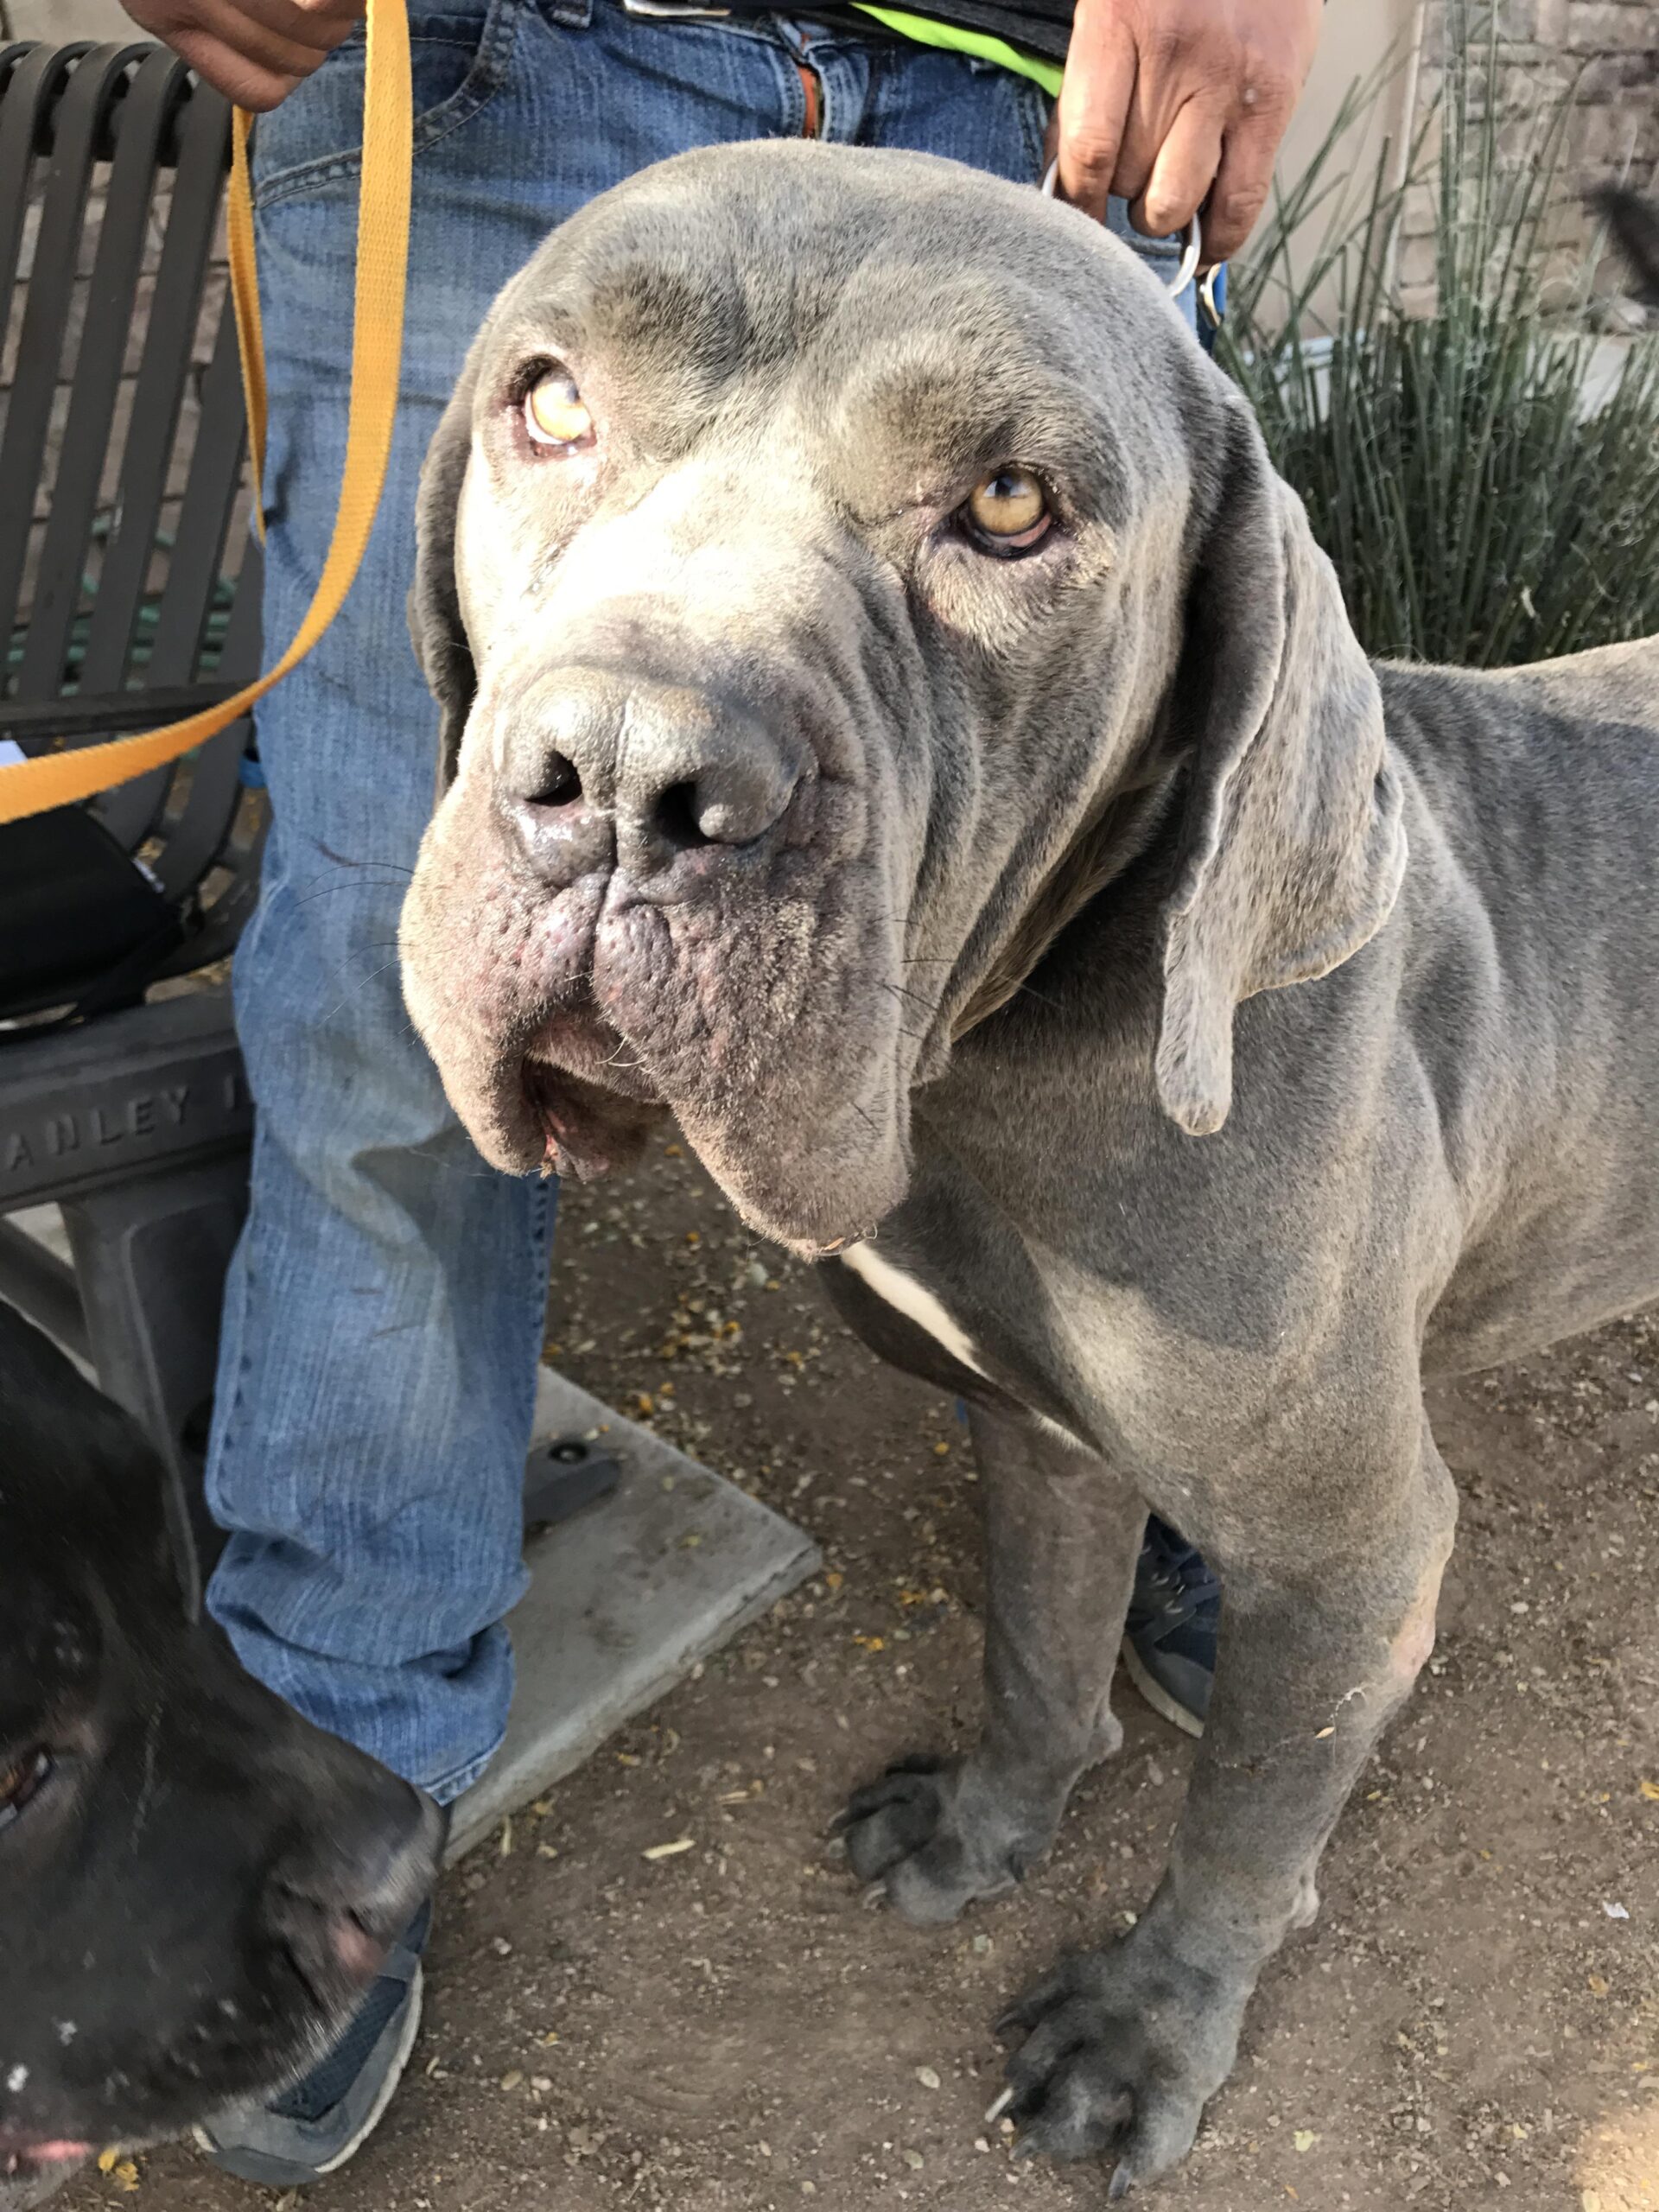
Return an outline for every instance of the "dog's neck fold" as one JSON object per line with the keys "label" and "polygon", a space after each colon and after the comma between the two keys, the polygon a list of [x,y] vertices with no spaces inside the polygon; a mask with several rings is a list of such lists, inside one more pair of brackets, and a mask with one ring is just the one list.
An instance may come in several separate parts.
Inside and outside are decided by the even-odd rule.
{"label": "dog's neck fold", "polygon": [[1168,815],[1179,780],[1179,766],[1172,764],[1160,747],[1147,747],[1139,772],[1108,789],[1049,871],[964,997],[950,1024],[951,1042],[957,1042],[1006,1006],[1020,991],[1071,923],[1149,847]]}

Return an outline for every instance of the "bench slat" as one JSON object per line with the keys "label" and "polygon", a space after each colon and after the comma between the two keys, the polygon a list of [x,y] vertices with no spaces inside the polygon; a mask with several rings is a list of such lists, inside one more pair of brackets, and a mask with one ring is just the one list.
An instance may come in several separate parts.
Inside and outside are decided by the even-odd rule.
{"label": "bench slat", "polygon": [[181,144],[121,469],[116,521],[104,559],[88,631],[82,682],[89,690],[115,690],[126,674],[139,607],[149,579],[183,400],[189,387],[195,329],[228,148],[227,118],[220,106],[188,97],[188,75],[181,64],[172,78],[136,82],[122,121],[123,134],[130,126],[132,103],[150,90],[160,110],[163,131],[178,120]]}
{"label": "bench slat", "polygon": [[[146,51],[122,105],[58,466],[19,679],[24,696],[39,696],[60,684],[72,624],[80,607],[94,518],[109,452],[116,403],[149,233],[153,181],[168,122],[168,94],[182,81],[184,65],[162,48]],[[79,70],[67,98],[73,99],[82,73]],[[38,266],[29,291],[41,280]]]}

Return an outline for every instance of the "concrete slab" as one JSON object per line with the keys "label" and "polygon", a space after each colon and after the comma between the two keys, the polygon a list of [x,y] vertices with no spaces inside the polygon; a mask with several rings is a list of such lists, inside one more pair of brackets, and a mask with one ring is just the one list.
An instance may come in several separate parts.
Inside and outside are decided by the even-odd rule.
{"label": "concrete slab", "polygon": [[527,1550],[533,1586],[510,1620],[518,1662],[518,1688],[506,1740],[485,1778],[456,1805],[449,1856],[461,1857],[518,1808],[582,1762],[609,1736],[822,1564],[816,1545],[791,1522],[545,1367],[539,1376],[536,1438],[595,1432],[622,1464],[622,1479],[612,1497],[532,1540]]}

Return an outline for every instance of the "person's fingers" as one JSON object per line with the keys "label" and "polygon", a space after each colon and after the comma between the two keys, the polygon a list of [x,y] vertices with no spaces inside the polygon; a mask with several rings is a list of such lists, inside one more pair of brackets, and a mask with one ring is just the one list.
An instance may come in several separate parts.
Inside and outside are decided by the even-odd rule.
{"label": "person's fingers", "polygon": [[1224,262],[1243,245],[1262,212],[1270,191],[1274,160],[1288,113],[1252,111],[1247,118],[1228,129],[1203,223],[1205,263]]}
{"label": "person's fingers", "polygon": [[306,7],[296,6],[293,0],[171,0],[181,16],[274,69],[311,68],[348,35],[363,13],[361,8],[331,4]]}
{"label": "person's fingers", "polygon": [[175,49],[207,80],[238,106],[257,115],[276,108],[304,79],[303,75],[288,75],[264,68],[219,42],[206,39],[192,40],[188,37],[175,41]]}
{"label": "person's fingers", "polygon": [[[165,42],[208,84],[233,103],[257,113],[275,108],[301,80],[301,77],[268,69],[207,32],[188,25],[173,24],[165,31]],[[161,27],[130,11],[142,28],[162,36]]]}
{"label": "person's fingers", "polygon": [[[1157,148],[1157,139],[1141,124],[1132,105],[1120,143],[1110,188],[1116,196],[1132,198],[1138,196],[1149,175]],[[1058,161],[1061,138],[1060,111],[1057,102],[1050,115],[1044,139],[1044,166]]]}
{"label": "person's fingers", "polygon": [[1078,0],[1058,101],[1059,187],[1065,197],[1096,219],[1104,221],[1108,195],[1113,188],[1125,125],[1134,92],[1137,62],[1135,43],[1115,0]]}
{"label": "person's fingers", "polygon": [[321,0],[321,4],[303,8],[291,0],[137,0],[128,10],[141,26],[165,41],[214,86],[239,105],[262,111],[275,106],[349,34],[362,11],[353,0]]}
{"label": "person's fingers", "polygon": [[237,14],[251,18],[270,32],[323,52],[330,51],[364,18],[364,0],[220,0]]}
{"label": "person's fingers", "polygon": [[1126,119],[1111,186],[1112,194],[1131,202],[1139,199],[1149,179],[1165,132],[1157,119],[1145,111],[1141,99],[1148,89],[1144,69]]}
{"label": "person's fingers", "polygon": [[1223,156],[1222,117],[1213,105],[1193,99],[1181,106],[1154,161],[1143,190],[1130,209],[1131,222],[1144,234],[1158,238],[1185,229],[1210,192]]}

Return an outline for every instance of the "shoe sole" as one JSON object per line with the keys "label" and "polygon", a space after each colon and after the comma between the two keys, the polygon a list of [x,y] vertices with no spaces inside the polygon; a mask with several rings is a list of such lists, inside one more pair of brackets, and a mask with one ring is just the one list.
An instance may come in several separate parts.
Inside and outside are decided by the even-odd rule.
{"label": "shoe sole", "polygon": [[1201,1738],[1205,1732],[1205,1723],[1176,1699],[1150,1674],[1130,1640],[1126,1637],[1121,1645],[1121,1655],[1127,1671],[1137,1691],[1155,1713],[1192,1738]]}
{"label": "shoe sole", "polygon": [[[374,2101],[347,2141],[325,2162],[302,2168],[296,2163],[277,2175],[278,2162],[259,2151],[250,2154],[240,2146],[217,2144],[204,2126],[192,2130],[196,2143],[221,2170],[264,2187],[286,2189],[306,2186],[339,2171],[352,2159],[379,2125],[404,2074],[418,2034],[423,2007],[423,1974],[418,1964],[411,1979],[397,2043],[391,2051]],[[240,2158],[243,2166],[259,2170],[245,2171],[236,2162]]]}
{"label": "shoe sole", "polygon": [[385,2076],[378,2096],[356,2133],[335,2157],[316,2169],[319,2177],[333,2173],[346,2164],[378,2126],[404,2074],[418,2034],[423,2009],[423,1973],[418,1964],[412,1978],[404,2026]]}

